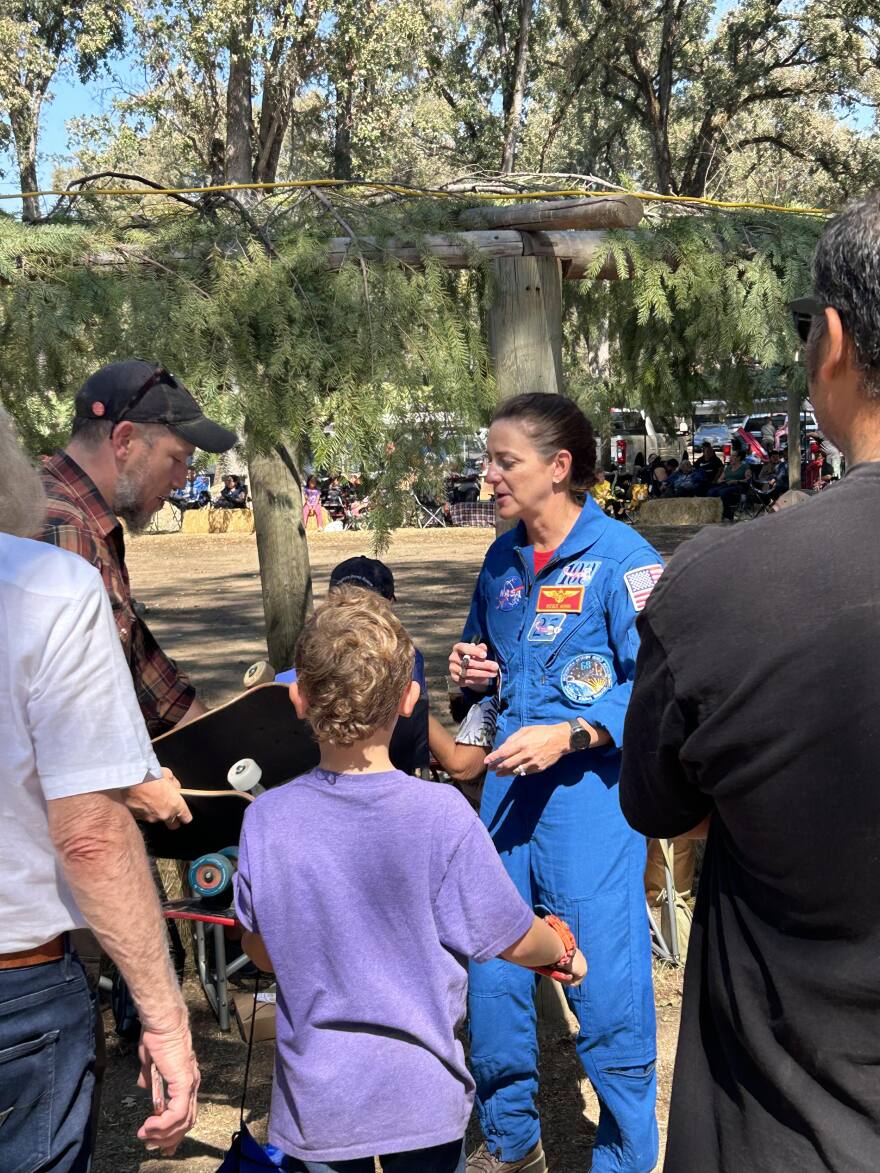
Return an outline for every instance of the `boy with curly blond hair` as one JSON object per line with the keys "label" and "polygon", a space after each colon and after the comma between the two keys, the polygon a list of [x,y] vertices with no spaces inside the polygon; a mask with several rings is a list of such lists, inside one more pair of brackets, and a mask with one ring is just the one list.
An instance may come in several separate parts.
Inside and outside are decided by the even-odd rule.
{"label": "boy with curly blond hair", "polygon": [[463,797],[454,788],[421,781],[393,769],[387,747],[398,715],[411,713],[420,687],[412,680],[413,644],[386,601],[372,592],[349,587],[334,590],[303,629],[296,651],[297,682],[290,687],[297,713],[311,724],[322,753],[319,767],[254,801],[243,823],[235,903],[249,957],[277,978],[277,1049],[268,1140],[288,1156],[282,1168],[297,1173],[372,1173],[377,1155],[385,1173],[464,1173],[464,1139],[475,1088],[454,1031],[464,1017],[468,958],[483,961],[500,956],[523,966],[555,968],[557,978],[572,985],[581,982],[587,967],[564,924],[535,917],[505,873],[488,834]]}

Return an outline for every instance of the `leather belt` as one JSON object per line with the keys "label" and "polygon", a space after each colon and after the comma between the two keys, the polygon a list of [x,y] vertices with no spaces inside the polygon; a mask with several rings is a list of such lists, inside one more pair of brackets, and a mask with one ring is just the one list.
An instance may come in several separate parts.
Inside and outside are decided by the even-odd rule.
{"label": "leather belt", "polygon": [[61,959],[64,955],[65,949],[64,935],[60,935],[44,944],[35,948],[6,954],[0,954],[0,970],[14,969],[44,964]]}

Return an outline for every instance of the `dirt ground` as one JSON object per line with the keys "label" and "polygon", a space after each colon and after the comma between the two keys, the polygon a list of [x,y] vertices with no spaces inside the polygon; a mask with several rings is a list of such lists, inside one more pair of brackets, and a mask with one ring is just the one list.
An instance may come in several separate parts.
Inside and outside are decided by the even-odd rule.
{"label": "dirt ground", "polygon": [[[188,536],[173,534],[128,539],[128,562],[134,595],[147,606],[146,618],[163,647],[186,667],[208,705],[223,703],[239,691],[245,668],[266,654],[255,538],[247,535]],[[197,1127],[172,1160],[145,1153],[134,1135],[147,1109],[145,1095],[135,1087],[136,1065],[133,1053],[114,1037],[110,1012],[105,1012],[109,1054],[102,1106],[101,1134],[93,1173],[215,1173],[236,1125],[246,1047],[236,1031],[220,1032],[196,980],[190,977],[185,985],[203,1079]],[[491,530],[398,531],[385,557],[395,574],[400,615],[425,655],[429,688],[439,711],[445,707],[445,660],[460,630]],[[594,1094],[581,1072],[572,1040],[562,1028],[542,1030],[540,1103],[544,1144],[551,1173],[584,1173],[590,1167],[590,1148],[598,1113]],[[663,1145],[681,1001],[681,972],[657,965],[655,971],[658,1036],[659,1122]],[[316,598],[324,594],[331,569],[345,557],[369,552],[369,534],[349,533],[311,536],[310,547]],[[258,1139],[264,1139],[272,1069],[272,1044],[257,1043],[245,1118]],[[652,531],[650,539],[665,556],[693,531]]]}

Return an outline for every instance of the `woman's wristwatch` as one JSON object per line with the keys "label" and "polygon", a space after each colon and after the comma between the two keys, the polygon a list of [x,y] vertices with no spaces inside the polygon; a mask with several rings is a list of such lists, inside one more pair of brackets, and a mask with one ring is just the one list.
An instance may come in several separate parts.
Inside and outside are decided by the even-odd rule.
{"label": "woman's wristwatch", "polygon": [[592,729],[580,718],[574,718],[569,723],[570,730],[569,747],[570,751],[573,752],[589,749],[593,743],[594,734]]}

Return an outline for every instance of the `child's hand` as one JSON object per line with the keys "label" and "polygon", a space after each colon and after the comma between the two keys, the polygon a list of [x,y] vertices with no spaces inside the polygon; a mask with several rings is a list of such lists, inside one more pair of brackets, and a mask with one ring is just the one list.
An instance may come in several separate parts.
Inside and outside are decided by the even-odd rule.
{"label": "child's hand", "polygon": [[571,976],[566,979],[560,979],[560,984],[573,988],[579,986],[585,978],[587,971],[587,964],[586,959],[580,949],[576,949],[571,961],[566,965],[559,963],[554,967],[560,972]]}

